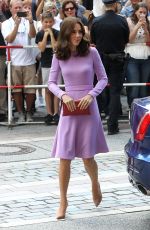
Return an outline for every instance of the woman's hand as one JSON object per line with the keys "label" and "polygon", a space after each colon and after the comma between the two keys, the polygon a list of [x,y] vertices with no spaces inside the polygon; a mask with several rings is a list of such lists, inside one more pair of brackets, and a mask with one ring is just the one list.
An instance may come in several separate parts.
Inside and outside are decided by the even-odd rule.
{"label": "woman's hand", "polygon": [[75,110],[76,108],[74,100],[69,96],[65,94],[62,96],[62,100],[64,104],[65,103],[69,111],[71,111],[71,112]]}
{"label": "woman's hand", "polygon": [[137,26],[139,29],[142,25],[143,28],[147,26],[147,24],[145,16],[141,16],[137,24]]}
{"label": "woman's hand", "polygon": [[139,19],[138,23],[135,25],[135,28],[139,29],[139,28],[143,26],[143,23],[144,25],[143,19]]}
{"label": "woman's hand", "polygon": [[149,41],[150,39],[150,34],[148,30],[148,27],[145,16],[144,16],[140,18],[139,22],[140,22],[142,27],[144,31],[145,38],[145,42]]}
{"label": "woman's hand", "polygon": [[83,110],[87,108],[92,102],[93,101],[93,97],[89,94],[88,93],[85,97],[81,98],[79,105],[78,103],[78,108],[79,106],[81,110]]}

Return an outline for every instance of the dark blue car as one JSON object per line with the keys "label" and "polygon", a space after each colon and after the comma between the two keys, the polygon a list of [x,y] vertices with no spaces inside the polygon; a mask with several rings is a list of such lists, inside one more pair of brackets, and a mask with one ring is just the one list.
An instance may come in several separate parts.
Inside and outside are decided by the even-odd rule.
{"label": "dark blue car", "polygon": [[127,161],[127,169],[129,176],[129,181],[144,194],[146,195],[150,195],[150,97],[146,97],[144,98],[136,99],[133,101],[131,110],[130,115],[131,137],[128,142],[125,146],[125,153]]}

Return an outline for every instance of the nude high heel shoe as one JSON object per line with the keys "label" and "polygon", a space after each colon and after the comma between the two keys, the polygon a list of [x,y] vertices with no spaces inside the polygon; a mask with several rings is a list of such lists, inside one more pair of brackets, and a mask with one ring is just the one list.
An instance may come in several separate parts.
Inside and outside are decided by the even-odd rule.
{"label": "nude high heel shoe", "polygon": [[56,219],[58,220],[65,219],[66,214],[66,210],[68,206],[68,203],[64,204],[66,205],[60,205],[59,209],[57,210]]}
{"label": "nude high heel shoe", "polygon": [[92,189],[93,201],[96,207],[98,207],[102,200],[102,195],[100,187],[100,186],[99,182],[97,187],[92,187]]}

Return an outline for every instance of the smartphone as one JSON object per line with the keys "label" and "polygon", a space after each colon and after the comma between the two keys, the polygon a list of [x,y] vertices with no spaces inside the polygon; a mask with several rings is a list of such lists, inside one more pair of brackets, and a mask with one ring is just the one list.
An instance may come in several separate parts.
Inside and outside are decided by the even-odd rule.
{"label": "smartphone", "polygon": [[17,16],[20,17],[27,17],[27,12],[17,12]]}

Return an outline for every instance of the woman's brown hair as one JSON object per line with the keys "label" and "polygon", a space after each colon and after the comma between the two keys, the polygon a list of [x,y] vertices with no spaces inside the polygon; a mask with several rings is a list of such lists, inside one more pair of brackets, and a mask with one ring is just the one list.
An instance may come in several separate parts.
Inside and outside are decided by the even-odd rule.
{"label": "woman's brown hair", "polygon": [[60,31],[57,43],[56,52],[56,56],[58,59],[65,60],[69,59],[72,53],[71,48],[70,41],[70,37],[71,35],[74,31],[75,25],[78,24],[81,26],[81,30],[83,35],[83,37],[80,43],[77,47],[76,54],[78,56],[85,56],[88,54],[89,50],[90,42],[85,37],[85,30],[83,25],[79,18],[73,17],[69,17],[65,18],[61,25],[60,30]]}

